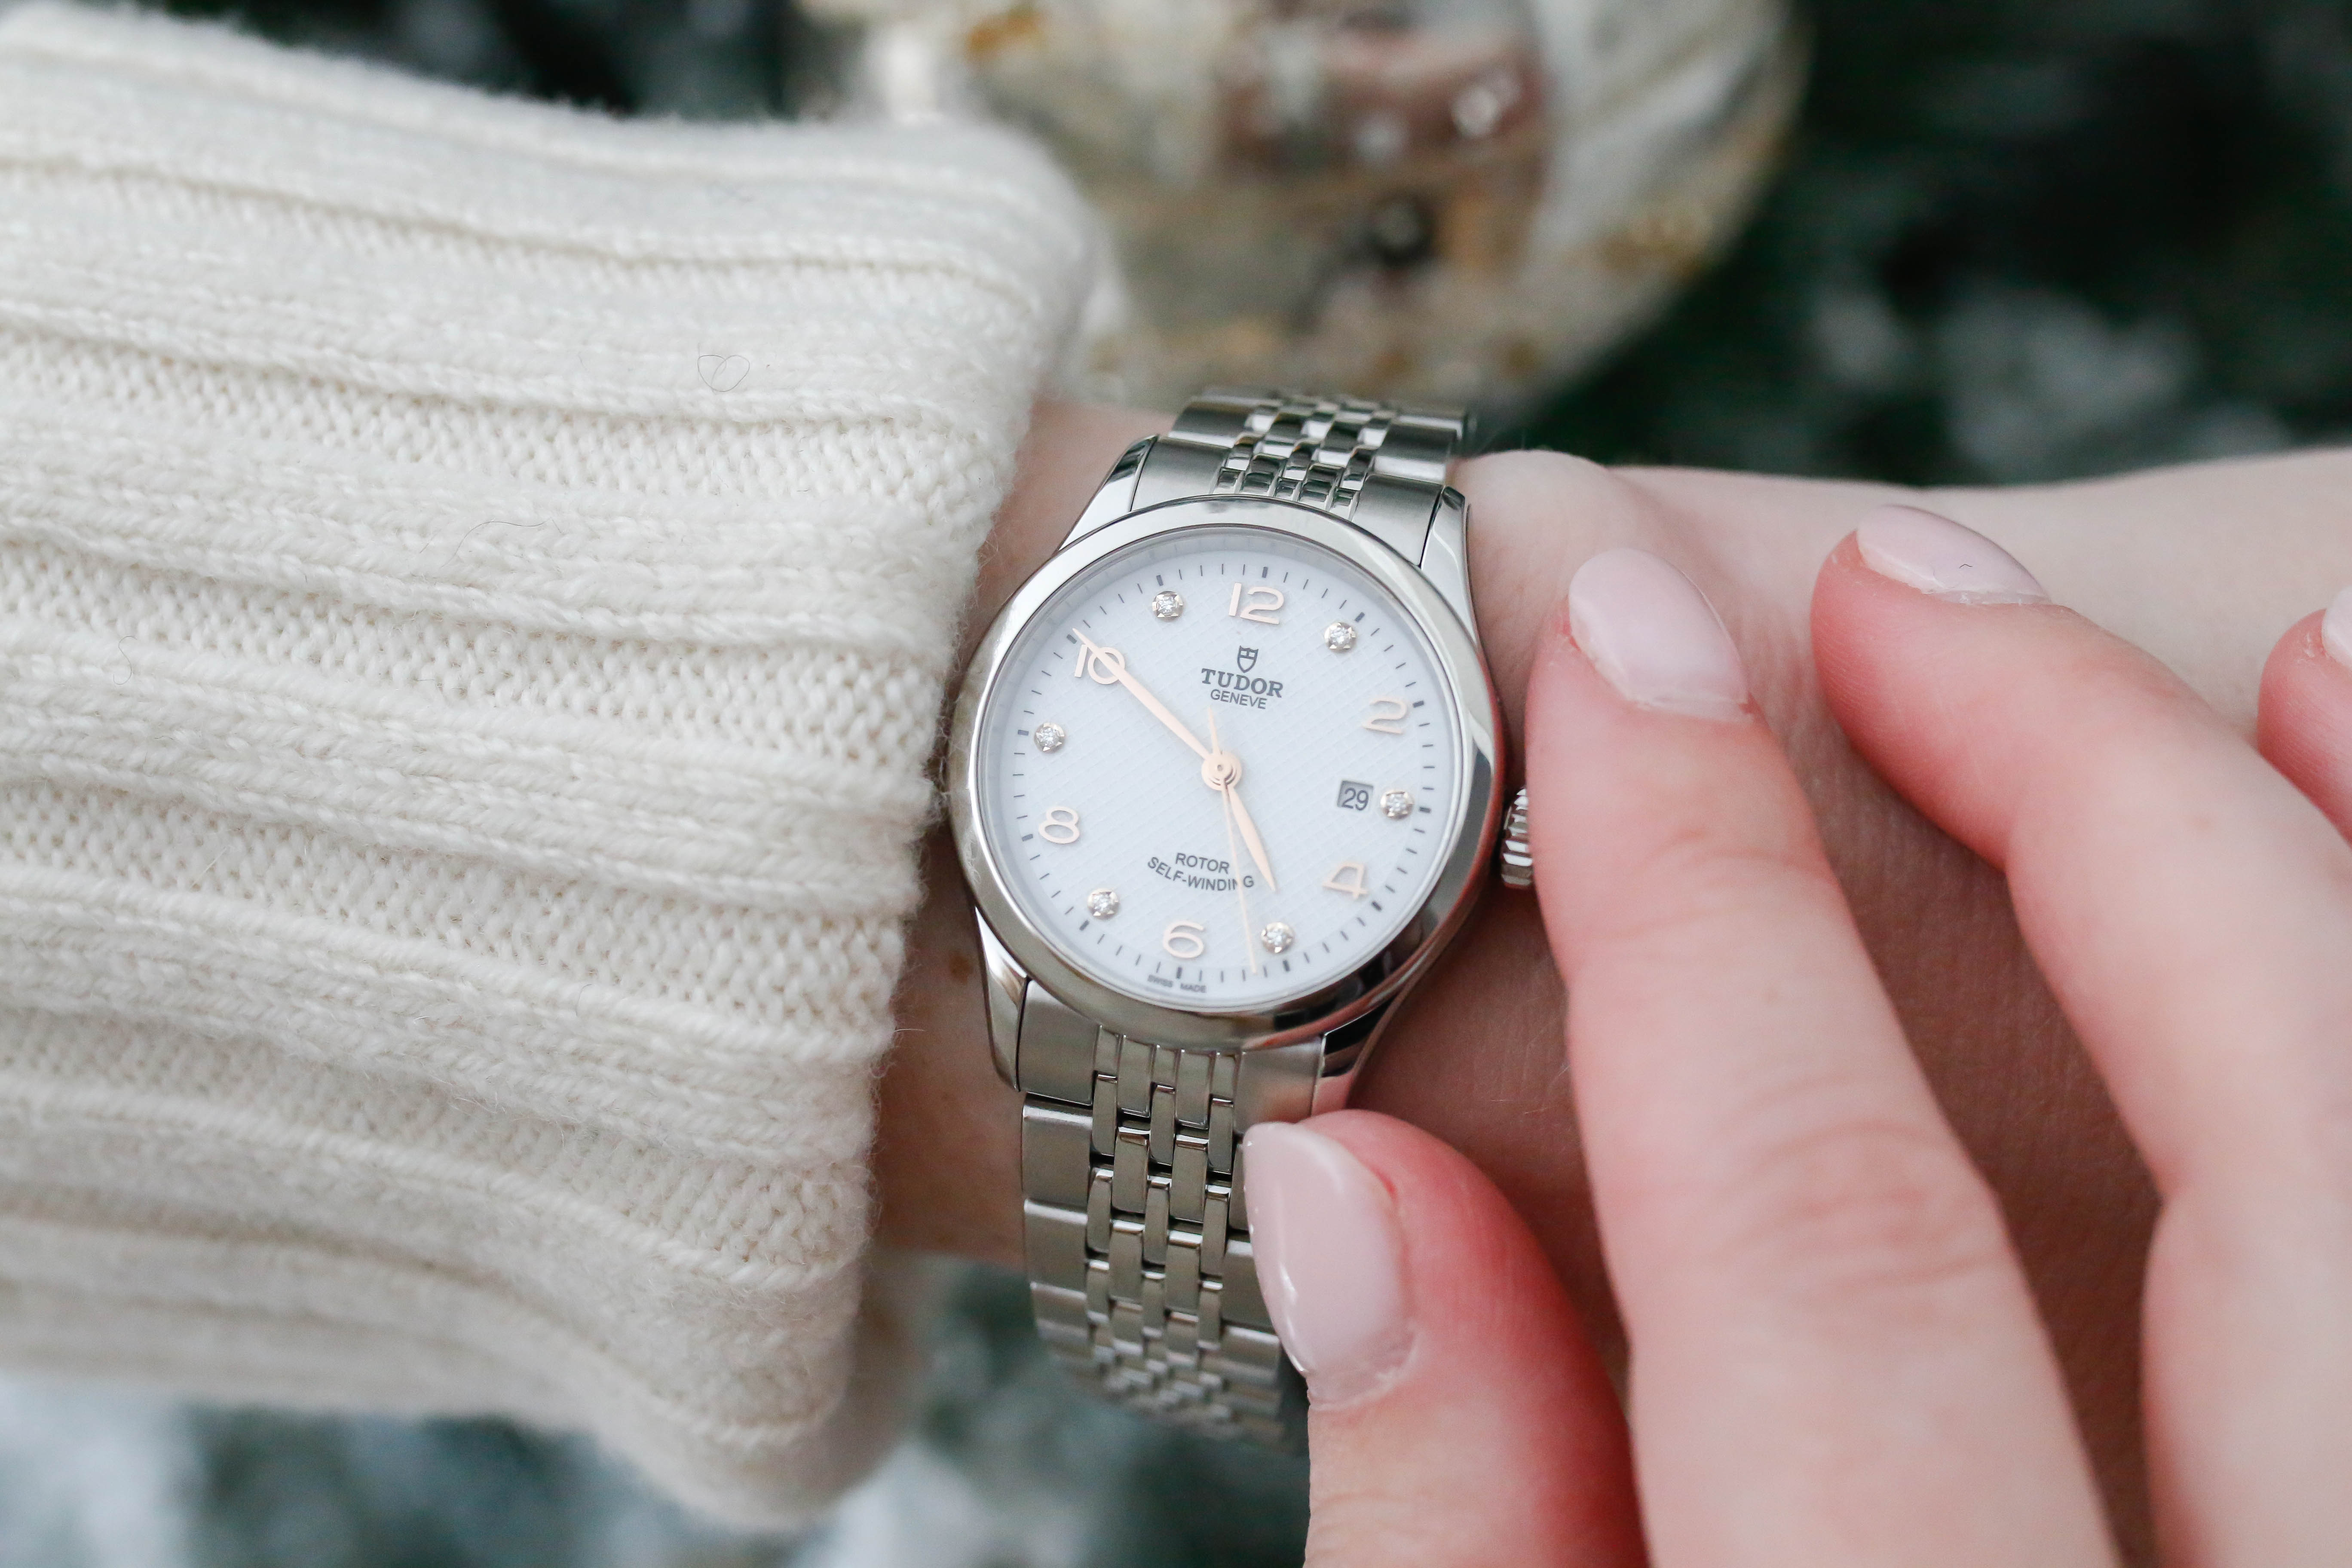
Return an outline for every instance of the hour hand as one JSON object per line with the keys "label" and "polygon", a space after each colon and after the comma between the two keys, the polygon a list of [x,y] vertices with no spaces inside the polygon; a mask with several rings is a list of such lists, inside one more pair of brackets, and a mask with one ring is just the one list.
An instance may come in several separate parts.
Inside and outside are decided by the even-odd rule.
{"label": "hour hand", "polygon": [[1117,648],[1099,646],[1080,635],[1076,636],[1082,649],[1077,672],[1094,679],[1098,685],[1120,684],[1143,706],[1186,744],[1194,754],[1207,760],[1211,751],[1156,697],[1128,671],[1123,654]]}

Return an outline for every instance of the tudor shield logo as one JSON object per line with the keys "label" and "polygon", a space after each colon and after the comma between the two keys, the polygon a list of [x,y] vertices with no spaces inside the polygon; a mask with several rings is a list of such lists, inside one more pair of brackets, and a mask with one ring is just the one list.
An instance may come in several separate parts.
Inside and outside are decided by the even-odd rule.
{"label": "tudor shield logo", "polygon": [[1201,667],[1202,680],[1211,700],[1265,710],[1270,700],[1281,698],[1283,682],[1251,674],[1259,660],[1260,649],[1253,647],[1237,647],[1233,669]]}

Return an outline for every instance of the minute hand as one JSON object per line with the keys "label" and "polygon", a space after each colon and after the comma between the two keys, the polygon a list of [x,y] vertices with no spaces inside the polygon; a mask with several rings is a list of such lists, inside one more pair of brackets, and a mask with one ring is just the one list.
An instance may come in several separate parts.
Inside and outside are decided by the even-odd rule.
{"label": "minute hand", "polygon": [[[1206,760],[1212,752],[1174,714],[1127,670],[1124,657],[1118,649],[1102,647],[1079,634],[1078,638],[1082,650],[1080,669],[1100,684],[1121,684],[1141,705],[1183,742],[1195,755]],[[1106,680],[1100,671],[1109,670],[1112,679]]]}
{"label": "minute hand", "polygon": [[1203,781],[1218,790],[1229,807],[1231,820],[1239,829],[1244,842],[1270,890],[1278,890],[1262,839],[1237,790],[1242,768],[1238,755],[1223,748],[1218,738],[1213,704],[1208,710],[1208,727],[1212,743],[1219,749],[1203,762]]}
{"label": "minute hand", "polygon": [[1236,784],[1228,784],[1223,792],[1231,805],[1244,842],[1270,889],[1278,891],[1278,886],[1272,872],[1262,839],[1241,797]]}
{"label": "minute hand", "polygon": [[1242,829],[1242,847],[1249,851],[1249,859],[1258,862],[1258,875],[1265,878],[1265,887],[1278,892],[1283,890],[1275,882],[1275,868],[1265,862],[1265,840],[1258,837],[1258,826],[1249,820],[1249,807],[1242,804],[1242,782],[1235,778],[1225,785],[1225,799],[1233,803],[1233,826]]}

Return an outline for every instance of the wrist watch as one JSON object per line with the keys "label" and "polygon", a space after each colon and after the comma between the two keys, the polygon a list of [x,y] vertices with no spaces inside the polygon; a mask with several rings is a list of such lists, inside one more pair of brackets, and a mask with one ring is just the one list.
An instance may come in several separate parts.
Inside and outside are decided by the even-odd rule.
{"label": "wrist watch", "polygon": [[[1466,419],[1454,413],[1267,390],[1215,388],[1189,405],[1168,435],[1138,442],[1115,465],[1061,547],[1015,594],[982,640],[954,707],[949,756],[950,811],[986,962],[990,1034],[998,1072],[1021,1091],[1026,1259],[1038,1329],[1059,1360],[1112,1397],[1203,1432],[1295,1441],[1302,1389],[1276,1337],[1253,1264],[1239,1139],[1257,1121],[1298,1119],[1341,1105],[1385,1015],[1467,916],[1496,844],[1503,762],[1498,711],[1470,613],[1465,500],[1446,480]],[[1515,883],[1528,868],[1522,800],[1506,868]]]}

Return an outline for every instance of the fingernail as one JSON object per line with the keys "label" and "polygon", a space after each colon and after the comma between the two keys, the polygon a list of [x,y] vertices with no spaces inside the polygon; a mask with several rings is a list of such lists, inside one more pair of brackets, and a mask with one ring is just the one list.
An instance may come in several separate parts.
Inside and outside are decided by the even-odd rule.
{"label": "fingernail", "polygon": [[2336,661],[2347,667],[2352,667],[2352,587],[2347,587],[2336,597],[2324,616],[2321,629],[2324,647]]}
{"label": "fingernail", "polygon": [[1339,1405],[1377,1390],[1402,1363],[1412,1342],[1402,1276],[1402,1237],[1388,1190],[1359,1160],[1334,1140],[1294,1123],[1260,1123],[1246,1133],[1244,1152],[1251,1239],[1259,1283],[1276,1331],[1319,1405]]}
{"label": "fingernail", "polygon": [[2006,551],[1984,536],[1955,521],[1918,508],[1889,505],[1872,511],[1859,524],[1855,537],[1864,562],[1876,573],[1947,602],[1975,605],[2049,603],[2050,595],[2031,572]]}
{"label": "fingernail", "polygon": [[1643,708],[1727,721],[1744,716],[1749,691],[1738,651],[1707,599],[1681,572],[1654,554],[1620,547],[1592,557],[1573,575],[1568,593],[1570,629],[1575,642],[1606,680],[1625,699]]}

